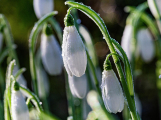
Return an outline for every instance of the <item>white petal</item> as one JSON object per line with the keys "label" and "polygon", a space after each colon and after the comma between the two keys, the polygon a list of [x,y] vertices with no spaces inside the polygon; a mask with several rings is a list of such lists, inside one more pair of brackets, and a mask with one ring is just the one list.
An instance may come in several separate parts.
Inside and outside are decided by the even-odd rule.
{"label": "white petal", "polygon": [[142,59],[146,62],[149,62],[153,59],[155,51],[154,46],[153,39],[149,31],[147,31],[149,30],[145,28],[140,30],[139,30],[137,34],[138,45],[140,50]]}
{"label": "white petal", "polygon": [[87,88],[87,80],[85,75],[81,76],[82,77],[77,77],[68,75],[69,86],[72,94],[73,94],[73,96],[80,98],[84,98],[86,94]]}
{"label": "white petal", "polygon": [[102,86],[102,95],[104,103],[106,108],[109,112],[114,113],[121,112],[123,110],[124,104],[124,98],[123,94],[122,89],[118,80],[114,72],[112,71],[114,70],[107,70],[109,71],[104,71],[103,74],[102,83],[101,88]]}
{"label": "white petal", "polygon": [[[151,11],[153,15],[157,18],[159,17],[157,14],[157,10],[155,9],[154,0],[148,0],[148,4]],[[155,0],[156,2],[156,4],[159,10],[161,16],[161,0]]]}
{"label": "white petal", "polygon": [[131,46],[132,32],[132,26],[130,25],[129,25],[125,26],[125,27],[122,38],[121,43],[121,45],[127,55],[128,59],[131,60],[131,48],[130,50]]}
{"label": "white petal", "polygon": [[[27,83],[23,75],[22,74],[20,75],[19,76],[16,81],[21,85],[25,87],[26,88],[27,87]],[[15,65],[13,71],[13,75],[15,75],[18,71],[19,69],[17,65]]]}
{"label": "white petal", "polygon": [[28,108],[25,102],[25,100],[21,92],[20,91],[16,91],[12,90],[11,103],[12,105],[11,106],[12,116],[13,120],[29,120],[29,113]]}
{"label": "white petal", "polygon": [[0,51],[1,53],[3,42],[3,35],[4,34],[0,33]]}
{"label": "white petal", "polygon": [[37,73],[38,87],[39,97],[42,98],[46,97],[49,93],[49,83],[47,75],[45,71],[44,70],[37,67],[37,71],[36,69]]}
{"label": "white petal", "polygon": [[42,34],[41,37],[41,55],[43,64],[46,71],[51,75],[57,75],[61,74],[62,70],[63,64],[61,53],[61,50],[59,45],[57,41],[53,35],[48,36],[44,34]]}
{"label": "white petal", "polygon": [[53,3],[54,5],[53,0],[34,0],[33,2],[34,6],[34,10],[37,17],[38,18],[40,18],[46,14],[53,11],[54,8]]}
{"label": "white petal", "polygon": [[75,27],[76,26],[68,26],[70,27],[65,27],[64,32],[63,38],[62,53],[64,64],[66,64],[65,67],[68,73],[69,73],[69,71],[74,75],[78,77],[82,76],[85,72],[87,63],[87,58],[85,48],[80,36],[79,35]]}

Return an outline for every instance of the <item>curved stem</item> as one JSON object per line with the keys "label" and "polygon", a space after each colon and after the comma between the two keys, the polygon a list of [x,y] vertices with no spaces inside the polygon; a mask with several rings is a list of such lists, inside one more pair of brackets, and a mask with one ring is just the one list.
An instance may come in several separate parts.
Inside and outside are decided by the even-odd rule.
{"label": "curved stem", "polygon": [[21,86],[19,86],[21,91],[22,91],[23,95],[24,94],[29,98],[31,98],[31,100],[39,112],[43,111],[41,104],[40,106],[40,101],[36,95],[29,90]]}
{"label": "curved stem", "polygon": [[29,39],[29,49],[30,65],[30,69],[33,85],[35,94],[38,95],[37,80],[36,71],[35,64],[35,60],[34,55],[35,57],[34,51],[35,53],[35,47],[36,41],[38,34],[39,33],[41,28],[44,24],[45,23],[46,23],[49,18],[57,14],[57,12],[53,11],[55,12],[52,12],[48,14],[43,17],[36,23],[31,32]]}
{"label": "curved stem", "polygon": [[8,47],[12,58],[14,58],[16,61],[16,63],[19,67],[19,61],[16,53],[14,48],[13,47],[13,37],[11,31],[10,26],[6,18],[3,14],[0,14],[0,19],[3,21],[1,21],[3,25],[4,23],[5,28],[4,26],[4,32],[6,40],[6,43]]}
{"label": "curved stem", "polygon": [[[104,36],[107,43],[111,52],[114,53],[116,53],[115,49],[112,43],[112,40],[104,23],[104,22],[97,13],[96,13],[88,7],[78,3],[70,2],[69,1],[64,3],[70,5],[73,7],[80,10],[81,11],[91,18],[97,25],[100,29],[103,35]],[[126,98],[127,98],[128,105],[131,113],[131,115],[134,120],[138,120],[137,113],[135,107],[135,105],[132,100],[130,96],[130,95],[127,84],[125,80],[125,79],[121,65],[121,64],[117,56],[114,55],[112,56],[118,72],[119,74],[120,80],[121,78],[121,83],[122,83]],[[130,93],[133,94],[135,93]]]}

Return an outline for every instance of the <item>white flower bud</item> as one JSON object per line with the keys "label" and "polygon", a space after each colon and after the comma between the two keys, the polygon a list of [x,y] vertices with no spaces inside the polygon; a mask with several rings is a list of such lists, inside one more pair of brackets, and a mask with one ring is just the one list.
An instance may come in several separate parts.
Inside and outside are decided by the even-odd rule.
{"label": "white flower bud", "polygon": [[101,84],[102,90],[102,95],[104,103],[106,108],[110,113],[114,113],[121,112],[123,110],[124,106],[124,98],[122,89],[120,84],[113,70],[107,70],[109,71],[104,70],[102,74],[103,75],[102,80],[102,86]]}
{"label": "white flower bud", "polygon": [[11,106],[12,116],[13,120],[29,120],[29,113],[28,108],[25,102],[25,100],[21,92],[19,91],[12,90],[11,101]]}
{"label": "white flower bud", "polygon": [[0,53],[2,48],[3,42],[3,35],[4,34],[0,33]]}
{"label": "white flower bud", "polygon": [[[156,8],[157,7],[160,13],[161,16],[161,0],[147,0],[148,2],[149,7],[154,17],[159,18],[159,16]],[[156,7],[155,6],[154,2],[156,2]]]}
{"label": "white flower bud", "polygon": [[83,76],[79,77],[72,76],[68,75],[69,86],[72,94],[74,97],[81,98],[81,99],[85,97],[87,90],[87,80],[85,74]]}
{"label": "white flower bud", "polygon": [[55,35],[51,35],[47,36],[46,34],[42,34],[41,37],[41,55],[43,64],[46,71],[51,75],[57,75],[61,74],[63,66],[63,63],[61,53],[61,49],[55,37],[53,36]]}
{"label": "white flower bud", "polygon": [[[20,75],[19,75],[16,81],[21,85],[26,88],[27,88],[27,84],[26,80],[22,74]],[[19,69],[17,65],[15,65],[13,71],[13,75],[17,75],[15,74],[17,73]]]}
{"label": "white flower bud", "polygon": [[63,36],[62,53],[64,65],[69,76],[70,75],[74,75],[78,77],[82,76],[85,72],[87,63],[87,58],[85,48],[81,38],[75,27],[76,26],[67,26],[69,27],[65,27]]}
{"label": "white flower bud", "polygon": [[40,18],[46,14],[53,11],[54,7],[53,3],[54,5],[53,0],[34,0],[33,2],[35,14],[36,14],[37,18]]}
{"label": "white flower bud", "polygon": [[138,45],[141,55],[142,59],[146,62],[149,62],[153,59],[155,52],[154,46],[153,39],[148,29],[147,28],[143,28],[139,30],[137,34],[137,37]]}
{"label": "white flower bud", "polygon": [[49,93],[49,83],[48,78],[46,72],[42,69],[38,67],[37,66],[37,71],[36,69],[37,75],[38,85],[38,89],[39,97],[42,98],[46,97]]}
{"label": "white flower bud", "polygon": [[124,30],[121,42],[121,45],[127,56],[130,61],[131,59],[131,55],[132,51],[131,50],[131,46],[132,32],[132,26],[130,25],[126,25]]}

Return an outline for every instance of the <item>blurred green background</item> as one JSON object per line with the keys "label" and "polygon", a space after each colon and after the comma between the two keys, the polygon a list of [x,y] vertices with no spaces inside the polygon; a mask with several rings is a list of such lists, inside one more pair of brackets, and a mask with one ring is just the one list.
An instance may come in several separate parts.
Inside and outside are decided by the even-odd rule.
{"label": "blurred green background", "polygon": [[[33,9],[33,0],[0,0],[0,13],[4,14],[9,21],[14,39],[14,41],[17,46],[16,50],[18,55],[21,67],[28,68],[24,75],[28,83],[28,87],[32,90],[31,83],[31,79],[29,67],[29,58],[28,41],[30,33],[35,23],[39,19],[37,19]],[[89,6],[98,13],[103,19],[111,36],[117,40],[120,44],[120,42],[125,25],[128,14],[124,12],[124,6],[136,6],[146,1],[147,0],[78,0],[75,2],[81,2]],[[139,97],[141,101],[142,105],[142,120],[155,120],[159,119],[159,109],[157,91],[156,87],[155,68],[155,60],[154,60],[148,64],[143,64],[140,60],[138,66],[142,66],[142,74],[138,76],[134,82],[135,84],[135,90]],[[48,97],[48,102],[50,107],[50,111],[57,116],[62,119],[66,119],[68,115],[67,108],[67,102],[65,88],[65,80],[62,72],[62,75],[58,76],[50,76],[50,93]],[[95,46],[101,69],[106,55],[109,51],[101,33],[98,28],[87,16],[80,12],[78,12],[79,17],[81,20],[81,24],[85,25],[91,33]],[[54,0],[54,10],[58,11],[58,15],[55,16],[56,20],[60,23],[63,31],[64,25],[63,21],[65,15],[67,11],[68,6],[64,5],[65,0]],[[4,64],[4,72],[6,66]]]}

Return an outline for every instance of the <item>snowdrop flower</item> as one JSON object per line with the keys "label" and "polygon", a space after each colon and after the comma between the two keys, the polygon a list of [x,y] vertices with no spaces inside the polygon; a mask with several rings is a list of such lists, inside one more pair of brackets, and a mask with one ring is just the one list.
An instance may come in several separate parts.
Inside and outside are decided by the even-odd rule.
{"label": "snowdrop flower", "polygon": [[12,116],[13,120],[29,120],[29,111],[27,106],[25,102],[25,100],[22,94],[19,89],[19,85],[16,89],[13,87],[11,97],[11,106]]}
{"label": "snowdrop flower", "polygon": [[150,33],[147,28],[143,28],[139,30],[137,34],[138,48],[139,46],[141,56],[142,58],[145,62],[149,62],[153,59],[155,52],[154,46],[153,39]]}
{"label": "snowdrop flower", "polygon": [[1,52],[3,41],[3,35],[0,31],[0,52]]}
{"label": "snowdrop flower", "polygon": [[[27,83],[23,75],[21,75],[23,74],[19,75],[16,81],[21,85],[26,88],[27,87]],[[16,66],[18,65],[14,66],[13,73],[13,75],[17,75],[16,74],[19,70],[18,66]]]}
{"label": "snowdrop flower", "polygon": [[102,74],[103,75],[102,79],[102,83],[101,87],[102,89],[102,95],[104,103],[106,108],[110,113],[114,113],[121,112],[123,110],[124,106],[124,98],[122,89],[118,80],[113,70],[112,69],[110,70],[104,70]]}
{"label": "snowdrop flower", "polygon": [[74,25],[74,23],[73,19],[71,15],[67,15],[65,19],[67,22],[66,21],[66,26],[64,30],[63,39],[62,49],[62,53],[64,65],[69,76],[70,74],[70,76],[74,75],[78,77],[82,76],[85,72],[87,63],[87,58],[85,48],[81,38]]}
{"label": "snowdrop flower", "polygon": [[[160,16],[161,14],[161,0],[148,0],[148,4],[151,11],[155,18],[159,18],[159,17],[158,13],[159,12]],[[158,12],[157,13],[157,9],[156,8],[157,7],[158,8]],[[156,7],[155,6],[155,2],[156,4]]]}
{"label": "snowdrop flower", "polygon": [[42,98],[46,97],[48,95],[49,91],[49,83],[48,78],[46,72],[42,69],[38,67],[37,68],[37,72],[36,70],[37,74],[38,86],[39,97]]}
{"label": "snowdrop flower", "polygon": [[69,86],[72,94],[74,97],[81,98],[81,99],[85,97],[87,90],[87,80],[85,74],[84,75],[80,77],[72,76],[68,75]]}
{"label": "snowdrop flower", "polygon": [[41,55],[43,64],[46,71],[51,75],[57,75],[61,74],[63,66],[63,63],[61,53],[61,49],[55,37],[53,36],[55,35],[49,34],[51,35],[46,35],[44,32],[41,36]]}
{"label": "snowdrop flower", "polygon": [[34,10],[37,17],[38,18],[40,18],[46,14],[53,11],[54,7],[53,3],[54,5],[53,0],[33,0]]}
{"label": "snowdrop flower", "polygon": [[132,26],[130,25],[126,25],[124,30],[121,42],[121,45],[125,52],[129,60],[131,60],[131,55],[132,51],[131,50],[131,46],[132,32]]}

